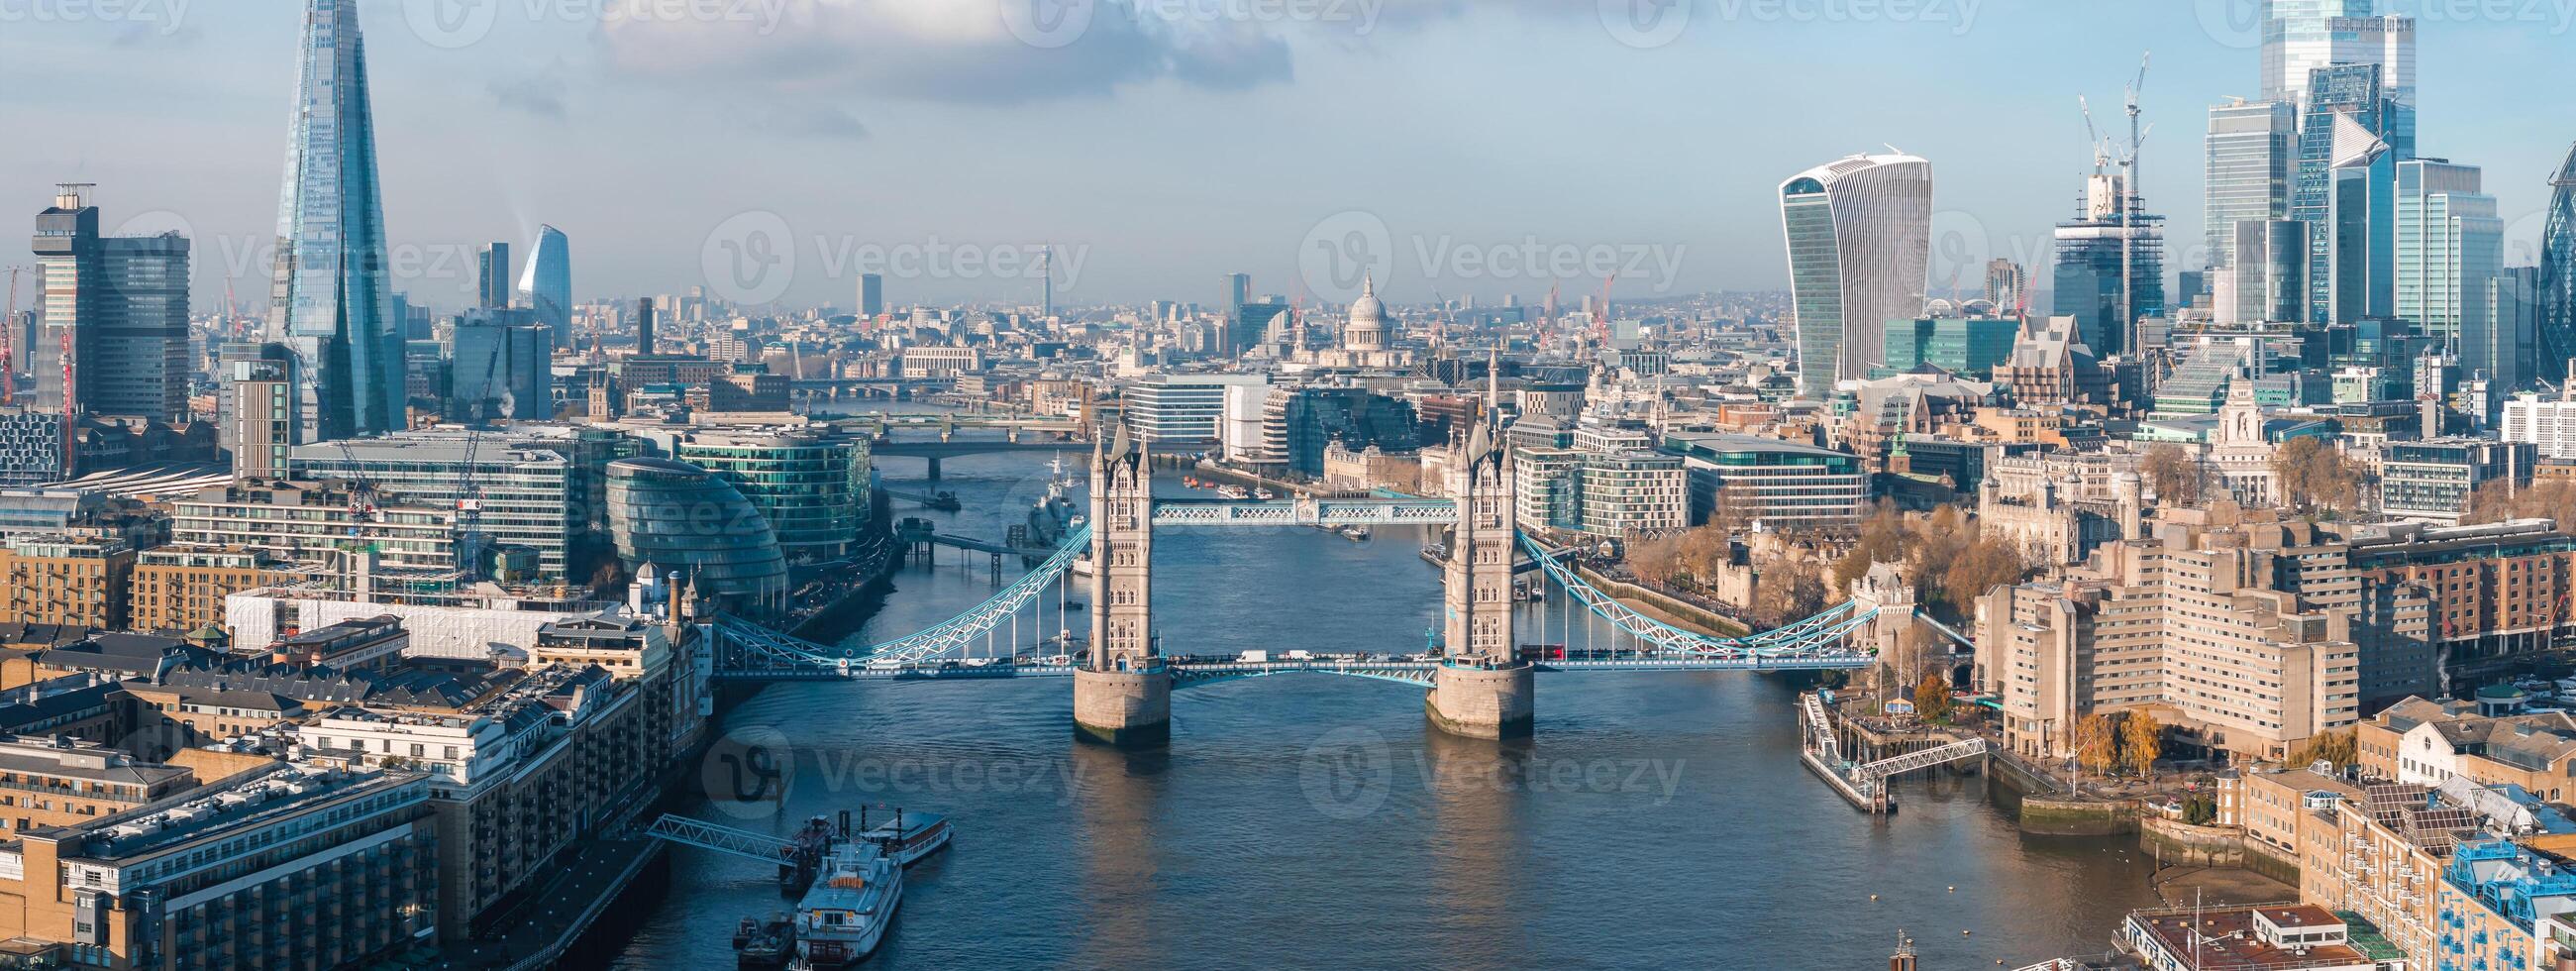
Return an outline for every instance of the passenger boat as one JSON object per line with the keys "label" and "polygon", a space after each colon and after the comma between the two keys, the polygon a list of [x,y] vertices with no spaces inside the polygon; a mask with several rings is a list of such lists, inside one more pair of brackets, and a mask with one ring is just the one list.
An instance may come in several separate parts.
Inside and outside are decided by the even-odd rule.
{"label": "passenger boat", "polygon": [[850,967],[870,957],[881,943],[901,904],[904,872],[877,844],[860,839],[836,846],[822,877],[798,904],[796,955],[789,965],[790,971],[828,971]]}
{"label": "passenger boat", "polygon": [[944,816],[928,813],[908,813],[900,808],[895,809],[892,820],[873,829],[867,829],[866,808],[862,806],[860,813],[861,840],[876,844],[899,865],[907,867],[948,845],[953,830]]}
{"label": "passenger boat", "polygon": [[738,969],[775,969],[783,967],[794,954],[796,940],[795,921],[788,913],[774,913],[765,920],[748,917],[743,918],[733,939]]}
{"label": "passenger boat", "polygon": [[1246,500],[1251,497],[1251,493],[1242,487],[1234,485],[1220,485],[1216,490],[1220,497],[1231,500]]}
{"label": "passenger boat", "polygon": [[1278,498],[1277,493],[1265,487],[1255,489],[1253,493],[1254,497],[1261,501],[1267,502],[1272,501]]}

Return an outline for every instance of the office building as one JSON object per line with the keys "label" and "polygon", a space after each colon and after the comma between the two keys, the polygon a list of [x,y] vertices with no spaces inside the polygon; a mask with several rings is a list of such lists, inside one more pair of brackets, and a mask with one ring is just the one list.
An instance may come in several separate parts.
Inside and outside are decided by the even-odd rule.
{"label": "office building", "polygon": [[2021,308],[2029,281],[2027,271],[2019,264],[2007,259],[1998,258],[1989,262],[1986,271],[1985,299],[1998,314],[2016,312]]}
{"label": "office building", "polygon": [[2392,519],[2453,525],[2467,512],[2472,497],[2478,490],[2496,482],[2517,488],[2530,485],[2538,457],[2537,446],[2531,442],[2462,438],[2441,438],[2419,441],[2391,441],[2384,451],[2380,483],[2382,512]]}
{"label": "office building", "polygon": [[2485,377],[2490,388],[2488,413],[2480,415],[2482,422],[2493,421],[2508,394],[2543,379],[2557,380],[2539,351],[2543,271],[2538,266],[2507,267],[2493,277],[2482,300],[2473,290],[2469,299],[2484,306],[2484,330],[2468,329],[2461,336],[2459,359],[2464,375]]}
{"label": "office building", "polygon": [[356,0],[308,0],[301,44],[302,63],[283,189],[267,340],[289,345],[297,359],[296,443],[392,431],[406,426],[400,321],[394,319],[365,58]]}
{"label": "office building", "polygon": [[1323,478],[1325,453],[1336,443],[1353,451],[1375,448],[1385,452],[1411,452],[1421,447],[1418,412],[1412,403],[1355,387],[1313,387],[1274,390],[1274,401],[1278,402],[1279,435],[1282,459],[1291,473],[1310,480]]}
{"label": "office building", "polygon": [[2290,220],[2246,221],[2235,223],[2231,231],[2230,265],[2218,270],[2213,303],[2213,320],[2220,325],[2254,325],[2272,323],[2297,323],[2306,320],[2310,293],[2305,280],[2309,262],[2309,224]]}
{"label": "office building", "polygon": [[860,316],[868,320],[873,320],[885,314],[884,285],[883,275],[870,273],[860,275],[858,289],[858,304]]}
{"label": "office building", "polygon": [[1933,367],[1971,380],[1988,381],[1996,367],[2008,361],[2023,323],[2018,317],[1948,317],[1888,323],[1884,336],[1884,344],[1871,375],[1872,379]]}
{"label": "office building", "polygon": [[267,479],[240,479],[172,500],[171,539],[178,546],[213,548],[254,548],[289,562],[317,561],[336,572],[350,572],[363,548],[389,573],[442,573],[455,570],[453,508],[435,508],[356,496],[346,483],[291,482]]}
{"label": "office building", "polygon": [[2234,265],[2238,225],[2247,221],[2265,223],[2288,219],[2292,176],[2295,170],[2296,105],[2286,101],[2245,102],[2241,99],[2209,109],[2206,141],[2205,218],[2208,251],[2204,265],[2222,271]]}
{"label": "office building", "polygon": [[507,242],[492,242],[478,252],[478,308],[506,309],[511,306],[511,247]]}
{"label": "office building", "polygon": [[2390,94],[2414,103],[2414,23],[2410,18],[2378,16],[2373,0],[2264,0],[2262,6],[2261,99],[2296,105],[2307,99],[2315,70],[2339,65],[2368,64],[2385,67]]}
{"label": "office building", "polygon": [[[441,434],[405,432],[385,437],[303,445],[290,452],[290,479],[363,481],[371,484],[382,503],[450,510],[474,509],[479,514],[474,528],[490,546],[483,553],[519,549],[534,553],[537,575],[518,579],[560,581],[567,577],[567,550],[584,523],[574,465],[561,451],[492,442],[472,442]],[[484,563],[463,565],[481,571]]]}
{"label": "office building", "polygon": [[634,314],[637,354],[647,356],[657,354],[656,307],[652,298],[639,298],[635,303]]}
{"label": "office building", "polygon": [[1267,383],[1266,376],[1258,374],[1181,374],[1150,373],[1126,391],[1125,421],[1140,442],[1150,445],[1156,443],[1215,443],[1220,440],[1226,388],[1236,386],[1255,386]]}
{"label": "office building", "polygon": [[791,562],[821,562],[853,553],[868,520],[871,464],[864,439],[805,430],[748,430],[693,433],[672,445],[674,458],[701,468],[734,486],[769,521],[780,549]]}
{"label": "office building", "polygon": [[2059,224],[2055,230],[2054,315],[2074,317],[2084,344],[2106,357],[2127,353],[2135,346],[2138,321],[2167,316],[2164,275],[2163,217],[2145,213],[2137,196],[2128,190],[2124,176],[2097,174],[2088,178],[2084,210],[2075,221]]}
{"label": "office building", "polygon": [[[2365,279],[2357,276],[2379,252],[2364,245],[2380,234],[2368,231],[2384,225],[2393,235],[2393,221],[2370,223],[2381,211],[2365,207],[2384,185],[2392,203],[2394,163],[2412,158],[2411,107],[2397,103],[2384,85],[2385,73],[2379,64],[2364,63],[2318,68],[2302,113],[2290,217],[2310,224],[2310,324],[2351,323],[2360,317],[2337,317],[2336,261],[2343,260],[2349,299],[2360,300]],[[2336,255],[2339,242],[2346,248],[2342,256]],[[2368,313],[2366,305],[2353,309]]]}
{"label": "office building", "polygon": [[1932,175],[1930,162],[1906,155],[1856,155],[1806,171],[1784,182],[1780,190],[1794,307],[1802,399],[1827,401],[1837,381],[1866,379],[1888,321],[1917,319],[1928,284],[1931,228]]}
{"label": "office building", "polygon": [[453,420],[476,421],[505,419],[538,420],[552,418],[552,332],[535,311],[521,309],[499,310],[477,308],[455,319],[451,344],[454,353],[448,367],[447,414]]}
{"label": "office building", "polygon": [[2576,145],[2571,147],[2567,158],[2550,182],[2551,192],[2542,242],[2536,303],[2540,332],[2540,376],[2554,378],[2556,369],[2564,362],[2576,358]]}
{"label": "office building", "polygon": [[666,459],[639,458],[616,461],[609,466],[607,488],[612,537],[618,557],[636,574],[679,572],[684,582],[718,609],[754,617],[777,615],[787,608],[788,572],[774,530],[758,508],[730,483],[696,466]]}
{"label": "office building", "polygon": [[2405,160],[2395,164],[2393,316],[2444,347],[2451,356],[2465,357],[2467,346],[2490,331],[2494,282],[2503,270],[2503,223],[2497,216],[2496,199],[2483,193],[2481,171],[2476,167],[2426,160]]}
{"label": "office building", "polygon": [[1690,491],[1683,457],[1640,449],[1583,453],[1579,469],[1579,513],[1582,531],[1594,535],[1621,537],[1654,536],[1689,527]]}
{"label": "office building", "polygon": [[190,240],[174,232],[150,237],[101,237],[99,210],[84,198],[88,185],[64,185],[51,207],[39,213],[33,247],[38,263],[40,327],[32,346],[20,344],[21,362],[36,374],[35,408],[51,413],[64,412],[68,378],[73,411],[171,421],[185,415],[189,379],[188,342]]}
{"label": "office building", "polygon": [[1704,523],[1724,505],[1728,516],[1776,532],[1855,530],[1864,516],[1869,502],[1869,475],[1856,455],[1773,439],[1739,435],[1673,434],[1665,436],[1662,448],[1683,457],[1690,490],[1689,522]]}
{"label": "office building", "polygon": [[568,238],[562,231],[548,225],[540,228],[517,287],[518,305],[535,313],[537,322],[546,328],[550,336],[549,347],[571,347],[573,343],[571,324],[572,299],[571,270]]}

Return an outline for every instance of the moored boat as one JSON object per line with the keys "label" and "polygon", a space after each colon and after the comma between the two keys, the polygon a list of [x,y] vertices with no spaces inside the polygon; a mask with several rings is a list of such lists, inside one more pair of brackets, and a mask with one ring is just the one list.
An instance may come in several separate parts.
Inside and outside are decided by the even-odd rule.
{"label": "moored boat", "polygon": [[930,813],[909,812],[897,807],[891,820],[872,829],[867,829],[867,810],[863,806],[860,811],[861,840],[876,844],[900,866],[909,867],[921,859],[947,846],[952,836],[952,828],[944,816]]}
{"label": "moored boat", "polygon": [[829,971],[858,964],[876,952],[899,908],[903,892],[903,869],[874,842],[855,840],[835,847],[821,878],[799,903],[796,921],[796,956],[788,966],[795,971]]}
{"label": "moored boat", "polygon": [[737,967],[741,969],[775,969],[783,967],[794,954],[796,941],[795,920],[784,912],[773,914],[765,920],[748,917],[742,919],[734,938],[734,946],[737,952]]}

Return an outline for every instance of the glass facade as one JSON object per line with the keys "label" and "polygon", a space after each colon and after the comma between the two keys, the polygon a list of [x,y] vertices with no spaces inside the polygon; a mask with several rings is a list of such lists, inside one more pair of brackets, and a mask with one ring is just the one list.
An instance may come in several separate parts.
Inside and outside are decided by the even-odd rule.
{"label": "glass facade", "polygon": [[871,465],[866,447],[859,440],[806,433],[706,435],[676,444],[677,457],[730,483],[763,514],[773,528],[781,551],[792,561],[826,560],[847,554],[856,543],[867,518]]}
{"label": "glass facade", "polygon": [[1924,318],[1888,327],[1880,360],[1883,366],[1873,370],[1873,378],[1902,373],[1927,365],[1978,381],[1990,380],[1993,368],[2010,357],[2021,323],[2016,318],[1991,317],[1983,318]]}
{"label": "glass facade", "polygon": [[2306,280],[2309,250],[2307,224],[2293,220],[2241,221],[2233,227],[2232,265],[2222,272],[2227,284],[2227,304],[2219,307],[2218,323],[2293,323],[2305,320],[2309,295]]}
{"label": "glass facade", "polygon": [[2290,217],[2310,224],[2310,323],[2347,322],[2334,319],[2331,260],[2335,241],[2329,218],[2336,171],[2357,147],[2351,144],[2352,130],[2336,123],[2341,116],[2387,145],[2390,164],[2412,158],[2412,109],[2397,103],[2383,83],[2383,67],[2366,63],[2321,68],[2314,72],[2298,135],[2297,167],[2292,188]]}
{"label": "glass facade", "polygon": [[2297,104],[2306,93],[2314,69],[2352,61],[2359,38],[2355,31],[2343,31],[2349,37],[2338,51],[2338,22],[2370,18],[2375,14],[2374,0],[2264,0],[2262,12],[2262,96],[2266,100]]}
{"label": "glass facade", "polygon": [[281,199],[269,327],[270,339],[289,344],[299,359],[299,437],[306,442],[391,431],[406,426],[400,323],[393,312],[364,49],[356,0],[309,0],[302,36],[302,62]]}
{"label": "glass facade", "polygon": [[1909,155],[1854,156],[1812,169],[1782,183],[1781,194],[1799,352],[1799,394],[1804,400],[1827,401],[1837,380],[1863,380],[1883,343],[1882,332],[1890,321],[1914,320],[1921,313],[1929,273],[1932,176],[1930,162]]}
{"label": "glass facade", "polygon": [[2503,227],[2494,198],[2481,193],[2481,171],[2476,167],[2415,160],[2396,165],[2394,317],[2414,325],[2418,332],[2440,342],[2456,356],[2491,331],[2492,287],[2502,269]]}
{"label": "glass facade", "polygon": [[2576,147],[2571,147],[2568,157],[2554,179],[2542,244],[2539,289],[2537,296],[2542,360],[2540,377],[2555,381],[2561,378],[2569,360],[2576,357]]}
{"label": "glass facade", "polygon": [[788,581],[786,564],[773,529],[757,507],[731,484],[699,467],[669,459],[637,458],[610,463],[607,484],[611,529],[617,555],[633,571],[678,572],[721,610],[753,617],[775,616],[787,609]]}
{"label": "glass facade", "polygon": [[2210,109],[2206,145],[2206,243],[2208,250],[2201,265],[2216,269],[2231,268],[2236,250],[2235,225],[2247,221],[2273,221],[2288,218],[2296,110],[2288,102],[2256,102],[2215,106]]}
{"label": "glass facade", "polygon": [[1324,452],[1336,440],[1355,452],[1374,447],[1390,452],[1412,451],[1420,446],[1417,412],[1411,403],[1372,393],[1363,388],[1306,388],[1289,395],[1284,408],[1285,457],[1292,472],[1317,479],[1323,475]]}
{"label": "glass facade", "polygon": [[2125,225],[2118,219],[2086,219],[2060,225],[2055,232],[2054,313],[2076,318],[2083,343],[2105,356],[2128,352],[2128,328],[2137,321],[2165,317],[2168,313],[2164,276],[2163,217],[2132,212]]}
{"label": "glass facade", "polygon": [[552,347],[568,347],[572,345],[571,320],[571,291],[569,245],[567,236],[551,225],[541,227],[517,288],[521,306],[534,312],[539,323],[548,329]]}
{"label": "glass facade", "polygon": [[[2312,322],[2344,324],[2394,315],[2397,242],[2395,167],[2392,154],[2379,150],[2332,169],[2323,238],[2327,259],[2323,289],[2328,298],[2325,312],[2311,317]],[[2312,292],[2320,281],[2311,279]]]}

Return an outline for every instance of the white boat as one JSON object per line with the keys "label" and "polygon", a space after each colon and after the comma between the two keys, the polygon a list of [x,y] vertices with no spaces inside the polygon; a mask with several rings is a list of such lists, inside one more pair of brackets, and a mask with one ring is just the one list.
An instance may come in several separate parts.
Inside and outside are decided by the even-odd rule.
{"label": "white boat", "polygon": [[876,844],[900,866],[908,867],[931,854],[947,846],[951,838],[952,827],[943,816],[930,813],[906,812],[898,807],[892,820],[872,829],[866,829],[866,809],[861,807],[862,832],[859,839]]}
{"label": "white boat", "polygon": [[1095,566],[1090,557],[1081,557],[1073,560],[1070,566],[1071,572],[1077,576],[1088,577],[1093,576],[1095,572]]}
{"label": "white boat", "polygon": [[1233,485],[1221,485],[1216,490],[1220,497],[1231,500],[1246,500],[1251,497],[1251,493],[1242,487]]}
{"label": "white boat", "polygon": [[903,870],[875,843],[858,839],[835,847],[820,878],[797,906],[797,955],[788,967],[793,971],[828,971],[857,965],[875,952],[900,907],[903,890]]}
{"label": "white boat", "polygon": [[1278,494],[1266,488],[1256,488],[1253,494],[1258,500],[1266,502],[1275,500]]}

